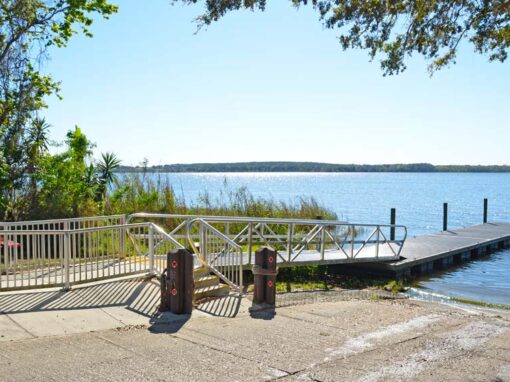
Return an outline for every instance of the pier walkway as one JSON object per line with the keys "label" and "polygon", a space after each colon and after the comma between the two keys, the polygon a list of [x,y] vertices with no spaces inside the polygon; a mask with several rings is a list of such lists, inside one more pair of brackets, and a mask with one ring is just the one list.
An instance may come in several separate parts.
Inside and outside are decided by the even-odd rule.
{"label": "pier walkway", "polygon": [[[510,247],[510,223],[486,223],[484,224],[408,238],[400,254],[400,259],[387,262],[372,262],[348,267],[349,269],[375,273],[395,277],[403,277],[424,274],[456,264],[473,259],[499,249]],[[385,255],[384,248],[381,255]]]}

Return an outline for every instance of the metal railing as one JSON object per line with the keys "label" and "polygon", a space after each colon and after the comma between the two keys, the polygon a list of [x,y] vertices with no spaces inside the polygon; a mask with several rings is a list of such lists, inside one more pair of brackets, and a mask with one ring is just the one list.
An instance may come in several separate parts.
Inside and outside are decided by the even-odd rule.
{"label": "metal railing", "polygon": [[[233,289],[239,293],[242,293],[243,281],[243,254],[242,247],[231,240],[225,235],[209,224],[203,218],[196,218],[189,221],[186,226],[187,236],[189,243],[197,257],[197,259],[202,265],[207,267]],[[196,232],[200,239],[197,247],[194,239],[195,235],[192,232]]]}
{"label": "metal railing", "polygon": [[[125,224],[97,226],[81,228],[47,229],[33,229],[40,223],[23,222],[19,223],[6,223],[11,226],[32,228],[30,229],[6,229],[5,224],[0,233],[0,290],[61,286],[67,290],[74,284],[140,273],[157,274],[165,267],[167,253],[173,249],[182,248],[182,245],[153,223]],[[87,225],[93,220],[74,221],[76,227]],[[51,225],[62,226],[59,222],[51,221]],[[69,227],[66,221],[61,223]]]}
{"label": "metal railing", "polygon": [[47,220],[24,221],[12,222],[0,222],[0,230],[53,230],[76,229],[100,227],[107,226],[125,224],[127,218],[123,215],[107,215],[105,216],[82,217],[76,218],[57,219]]}
{"label": "metal railing", "polygon": [[237,273],[232,273],[237,279],[233,280],[224,272],[241,269],[249,269],[254,263],[254,252],[262,246],[269,246],[277,251],[280,266],[302,265],[309,264],[347,263],[394,260],[399,259],[402,248],[407,237],[407,229],[404,225],[378,224],[358,224],[342,221],[295,219],[210,216],[139,213],[128,216],[127,221],[134,219],[156,220],[161,224],[168,227],[171,235],[183,245],[189,245],[203,264],[207,266],[224,281],[239,288]]}
{"label": "metal railing", "polygon": [[197,265],[204,265],[234,289],[240,291],[242,287],[242,270],[253,266],[255,250],[263,246],[269,246],[277,251],[280,266],[307,264],[393,260],[398,259],[407,236],[407,228],[401,225],[356,224],[343,221],[212,216],[137,213],[125,217],[121,215],[24,222],[0,223],[0,290],[63,285],[65,289],[76,283],[145,272],[152,275],[161,272],[166,265],[166,254],[173,249],[191,247],[196,256]]}

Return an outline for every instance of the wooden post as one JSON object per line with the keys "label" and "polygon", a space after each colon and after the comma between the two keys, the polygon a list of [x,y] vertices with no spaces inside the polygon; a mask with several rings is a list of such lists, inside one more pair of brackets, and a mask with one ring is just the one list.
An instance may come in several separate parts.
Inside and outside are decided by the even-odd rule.
{"label": "wooden post", "polygon": [[266,257],[265,255],[266,261],[266,269],[274,274],[266,275],[265,301],[269,305],[275,305],[276,289],[277,255],[276,251],[272,249],[266,247],[265,249]]}
{"label": "wooden post", "polygon": [[160,311],[169,311],[176,314],[190,314],[192,310],[192,301],[194,285],[193,276],[193,259],[191,254],[185,249],[178,249],[167,254],[167,264],[166,275],[162,275],[161,282],[161,302]]}
{"label": "wooden post", "polygon": [[253,267],[254,281],[254,297],[253,301],[256,303],[265,303],[271,305],[275,305],[276,289],[276,279],[277,269],[276,265],[277,259],[277,254],[275,250],[267,247],[263,247],[255,252],[255,266]]}
{"label": "wooden post", "polygon": [[390,240],[393,241],[395,240],[395,227],[392,226],[396,224],[396,210],[395,208],[391,208],[390,213],[390,225],[391,223],[392,227],[390,227]]}
{"label": "wooden post", "polygon": [[448,203],[443,203],[443,231],[447,231],[448,229]]}
{"label": "wooden post", "polygon": [[486,198],[484,198],[484,202],[483,217],[483,223],[487,223],[488,219],[488,199]]}

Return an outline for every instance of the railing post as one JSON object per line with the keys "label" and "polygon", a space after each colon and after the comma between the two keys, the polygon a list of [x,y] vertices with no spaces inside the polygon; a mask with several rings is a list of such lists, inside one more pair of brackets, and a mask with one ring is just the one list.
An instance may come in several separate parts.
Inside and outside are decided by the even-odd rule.
{"label": "railing post", "polygon": [[292,246],[293,237],[294,229],[294,224],[292,223],[290,223],[288,227],[288,234],[287,241],[288,239],[287,246],[288,258],[288,262],[291,262],[292,252],[293,247]]}
{"label": "railing post", "polygon": [[355,232],[354,225],[350,225],[351,235],[351,259],[354,258],[354,250]]}
{"label": "railing post", "polygon": [[488,221],[488,199],[486,198],[484,198],[483,219],[483,223],[487,223]]}
{"label": "railing post", "polygon": [[239,250],[239,288],[241,294],[243,291],[244,284],[243,275],[243,255],[242,250],[243,249]]}
{"label": "railing post", "polygon": [[[8,237],[5,233],[3,236],[4,243],[3,247],[4,257],[4,263],[6,267],[6,271],[10,266],[10,258],[8,248]],[[9,277],[7,276],[6,280],[7,288],[9,285]],[[0,288],[1,286],[1,281],[2,277],[0,274]],[[3,227],[3,229],[9,230],[8,229],[10,228]],[[7,275],[10,273],[6,272]]]}
{"label": "railing post", "polygon": [[443,231],[447,231],[448,229],[448,203],[443,203]]}
{"label": "railing post", "polygon": [[251,222],[250,222],[248,226],[248,243],[247,247],[248,255],[248,265],[252,265],[252,242],[253,226]]}
{"label": "railing post", "polygon": [[377,230],[376,241],[377,242],[376,247],[376,258],[378,258],[379,254],[380,237],[380,226],[377,226]]}
{"label": "railing post", "polygon": [[323,225],[321,229],[321,233],[320,240],[321,240],[320,245],[320,252],[322,262],[324,260],[325,244],[326,235],[325,228],[327,228]]}
{"label": "railing post", "polygon": [[395,229],[394,225],[396,224],[396,210],[395,208],[391,208],[390,213],[390,226],[391,224],[390,231],[390,241],[394,241],[395,239]]}
{"label": "railing post", "polygon": [[206,228],[202,221],[200,221],[200,238],[199,243],[200,241],[199,247],[199,251],[204,261],[207,262],[207,245]]}
{"label": "railing post", "polygon": [[119,250],[121,257],[126,257],[126,228],[124,227],[126,224],[126,217],[123,215],[120,219],[120,223],[122,227],[120,230],[119,246]]}
{"label": "railing post", "polygon": [[64,283],[63,290],[70,290],[70,266],[71,246],[71,242],[69,226],[69,222],[65,221],[64,224]]}
{"label": "railing post", "polygon": [[154,265],[155,267],[154,254],[154,228],[152,224],[153,223],[149,223],[149,241],[148,245],[149,257],[149,276],[153,276],[155,274]]}

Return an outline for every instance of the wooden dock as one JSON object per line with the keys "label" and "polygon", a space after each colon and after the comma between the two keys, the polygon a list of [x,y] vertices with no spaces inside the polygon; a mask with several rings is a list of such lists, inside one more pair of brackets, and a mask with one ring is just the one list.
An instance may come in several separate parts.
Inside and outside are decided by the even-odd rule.
{"label": "wooden dock", "polygon": [[334,266],[332,270],[342,272],[347,271],[362,274],[368,273],[398,278],[422,275],[473,259],[482,256],[499,249],[510,247],[510,223],[485,223],[485,224],[408,238],[403,247],[400,260],[385,262],[374,262]]}

